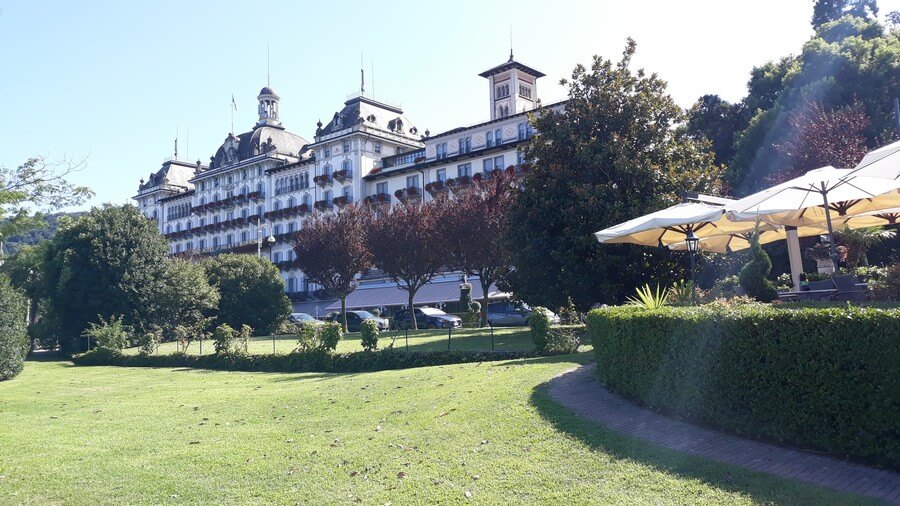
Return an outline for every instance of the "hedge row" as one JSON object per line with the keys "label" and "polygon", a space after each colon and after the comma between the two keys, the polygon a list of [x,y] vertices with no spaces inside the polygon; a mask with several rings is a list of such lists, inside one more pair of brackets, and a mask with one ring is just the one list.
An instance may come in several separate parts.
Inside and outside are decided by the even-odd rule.
{"label": "hedge row", "polygon": [[557,353],[539,353],[535,351],[444,351],[410,352],[390,350],[336,354],[317,350],[279,355],[252,355],[236,354],[196,356],[179,353],[163,355],[126,355],[101,348],[72,357],[76,365],[91,365],[141,367],[186,367],[207,369],[260,372],[332,372],[336,373],[365,372],[468,363],[520,359],[551,355]]}
{"label": "hedge row", "polygon": [[0,275],[0,381],[12,378],[22,371],[26,348],[26,299],[10,285],[9,280],[6,276]]}
{"label": "hedge row", "polygon": [[900,309],[857,308],[776,308],[759,304],[740,307],[665,308],[654,311],[625,307],[594,310],[588,315],[587,323],[594,347],[600,380],[611,389],[662,412],[669,413],[735,433],[832,453],[892,468],[900,467]]}

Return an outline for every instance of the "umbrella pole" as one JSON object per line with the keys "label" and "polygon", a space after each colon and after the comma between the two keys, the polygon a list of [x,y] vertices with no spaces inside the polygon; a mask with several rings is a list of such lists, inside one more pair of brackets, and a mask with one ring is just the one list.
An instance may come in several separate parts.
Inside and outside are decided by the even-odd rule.
{"label": "umbrella pole", "polygon": [[823,181],[822,189],[822,193],[825,210],[827,228],[829,237],[830,255],[833,263],[835,274],[838,273],[839,262],[833,232],[833,228],[827,196],[827,192],[825,190],[825,186]]}

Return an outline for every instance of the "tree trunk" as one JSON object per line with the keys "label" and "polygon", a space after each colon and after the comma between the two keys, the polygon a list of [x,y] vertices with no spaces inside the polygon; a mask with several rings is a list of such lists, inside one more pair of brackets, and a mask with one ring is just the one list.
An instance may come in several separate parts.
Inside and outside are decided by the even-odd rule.
{"label": "tree trunk", "polygon": [[416,316],[413,304],[415,292],[417,290],[411,289],[409,291],[409,299],[408,308],[410,312],[411,320],[411,325],[413,330],[418,330]]}
{"label": "tree trunk", "polygon": [[344,333],[348,332],[347,316],[346,307],[346,294],[341,297],[341,303],[342,325],[342,329]]}
{"label": "tree trunk", "polygon": [[488,309],[490,280],[484,276],[480,274],[480,282],[483,290],[481,312],[481,326],[483,327],[488,325],[488,319],[487,315]]}

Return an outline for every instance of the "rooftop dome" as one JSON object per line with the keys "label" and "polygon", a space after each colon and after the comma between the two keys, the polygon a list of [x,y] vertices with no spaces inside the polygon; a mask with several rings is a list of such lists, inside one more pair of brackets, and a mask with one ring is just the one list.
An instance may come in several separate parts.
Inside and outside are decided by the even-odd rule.
{"label": "rooftop dome", "polygon": [[260,95],[271,95],[278,96],[274,89],[268,86],[262,88],[259,94]]}

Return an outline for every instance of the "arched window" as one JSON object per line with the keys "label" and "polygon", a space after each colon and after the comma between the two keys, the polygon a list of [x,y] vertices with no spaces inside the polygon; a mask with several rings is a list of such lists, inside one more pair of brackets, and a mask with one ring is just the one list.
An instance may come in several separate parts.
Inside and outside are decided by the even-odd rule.
{"label": "arched window", "polygon": [[258,205],[256,209],[256,211],[257,217],[261,217],[264,213],[264,206],[262,205]]}
{"label": "arched window", "polygon": [[199,201],[199,205],[201,206],[205,205],[205,197],[201,197]]}
{"label": "arched window", "polygon": [[186,230],[190,230],[192,227],[192,220],[189,219],[187,222],[186,226]]}
{"label": "arched window", "polygon": [[347,159],[345,159],[342,163],[342,170],[347,171],[348,175],[349,174],[352,168],[352,164],[351,160]]}
{"label": "arched window", "polygon": [[167,225],[166,228],[166,232],[167,234],[171,233],[171,225]]}
{"label": "arched window", "polygon": [[257,183],[255,192],[261,195],[262,195],[263,191],[263,185],[261,182]]}
{"label": "arched window", "polygon": [[326,165],[323,170],[323,174],[329,176],[333,175],[332,174],[332,169],[331,165]]}
{"label": "arched window", "polygon": [[310,204],[310,198],[311,198],[309,193],[307,193],[303,195],[303,204],[307,205],[308,207]]}
{"label": "arched window", "polygon": [[182,224],[178,223],[176,225],[176,232],[180,232],[181,230],[181,225]]}
{"label": "arched window", "polygon": [[276,263],[280,263],[282,260],[282,256],[281,252],[276,252],[274,255],[273,262]]}
{"label": "arched window", "polygon": [[273,210],[276,211],[280,210],[281,208],[281,204],[279,200],[275,200],[273,203]]}
{"label": "arched window", "polygon": [[294,197],[290,197],[288,201],[287,206],[288,208],[292,208],[296,206],[296,200]]}
{"label": "arched window", "polygon": [[218,202],[219,200],[219,194],[217,193],[216,192],[213,196],[213,200],[214,202]]}

